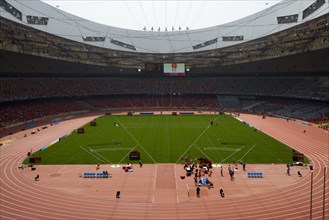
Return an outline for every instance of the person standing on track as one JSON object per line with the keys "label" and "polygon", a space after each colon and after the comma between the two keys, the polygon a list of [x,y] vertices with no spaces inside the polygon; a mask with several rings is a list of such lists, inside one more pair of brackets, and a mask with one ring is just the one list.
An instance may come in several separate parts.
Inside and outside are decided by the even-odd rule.
{"label": "person standing on track", "polygon": [[226,197],[225,196],[223,189],[221,188],[219,192],[220,192],[220,196],[222,197]]}
{"label": "person standing on track", "polygon": [[287,173],[286,173],[289,177],[290,175],[290,167],[287,167]]}
{"label": "person standing on track", "polygon": [[119,191],[116,192],[116,197],[117,199],[121,197],[120,196],[121,192]]}
{"label": "person standing on track", "polygon": [[197,197],[200,197],[200,187],[198,185],[196,188],[196,193]]}

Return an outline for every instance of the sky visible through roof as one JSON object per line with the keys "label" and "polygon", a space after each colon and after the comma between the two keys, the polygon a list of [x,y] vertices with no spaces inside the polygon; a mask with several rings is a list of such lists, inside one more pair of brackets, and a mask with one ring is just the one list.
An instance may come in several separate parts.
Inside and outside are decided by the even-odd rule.
{"label": "sky visible through roof", "polygon": [[177,1],[171,0],[131,0],[127,1],[107,0],[66,0],[62,1],[52,0],[43,0],[43,2],[80,17],[103,24],[123,28],[137,30],[145,30],[149,31],[153,28],[154,31],[169,31],[186,30],[187,26],[190,30],[214,26],[227,23],[247,16],[255,13],[259,11],[270,7],[281,1],[274,0],[184,0]]}

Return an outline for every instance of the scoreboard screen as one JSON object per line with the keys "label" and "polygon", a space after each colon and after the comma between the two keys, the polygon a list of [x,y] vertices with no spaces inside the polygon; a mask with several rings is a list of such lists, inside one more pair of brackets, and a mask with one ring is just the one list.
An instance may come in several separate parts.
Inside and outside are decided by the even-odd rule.
{"label": "scoreboard screen", "polygon": [[185,76],[185,63],[164,63],[163,66],[163,71],[165,75],[170,76]]}

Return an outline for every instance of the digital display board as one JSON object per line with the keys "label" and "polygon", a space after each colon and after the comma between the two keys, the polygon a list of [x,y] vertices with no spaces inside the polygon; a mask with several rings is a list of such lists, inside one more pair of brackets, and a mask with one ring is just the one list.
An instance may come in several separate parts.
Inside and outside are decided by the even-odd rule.
{"label": "digital display board", "polygon": [[185,63],[164,63],[163,70],[164,74],[167,76],[185,76]]}

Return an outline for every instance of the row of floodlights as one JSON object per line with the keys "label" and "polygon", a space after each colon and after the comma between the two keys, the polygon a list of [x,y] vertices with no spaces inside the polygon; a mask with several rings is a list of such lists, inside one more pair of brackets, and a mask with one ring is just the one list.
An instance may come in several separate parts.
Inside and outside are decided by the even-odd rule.
{"label": "row of floodlights", "polygon": [[[156,29],[157,28],[153,28],[153,25],[150,29],[150,31],[155,31]],[[147,31],[146,25],[145,27],[144,25],[143,31]],[[179,25],[178,31],[181,31],[182,29]],[[175,28],[173,27],[172,26],[171,31],[175,31]],[[158,27],[157,31],[161,31],[161,29],[162,28]],[[168,29],[169,28],[165,27],[164,31],[168,31]],[[185,30],[188,31],[189,29],[188,25]]]}

